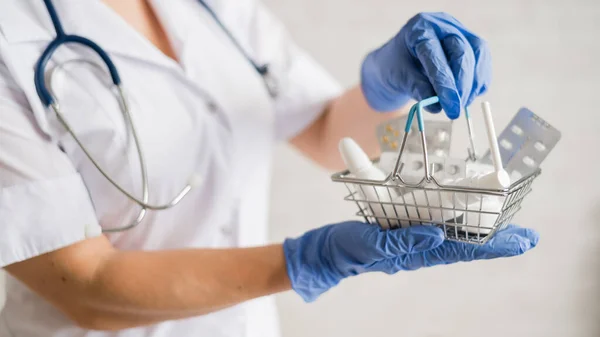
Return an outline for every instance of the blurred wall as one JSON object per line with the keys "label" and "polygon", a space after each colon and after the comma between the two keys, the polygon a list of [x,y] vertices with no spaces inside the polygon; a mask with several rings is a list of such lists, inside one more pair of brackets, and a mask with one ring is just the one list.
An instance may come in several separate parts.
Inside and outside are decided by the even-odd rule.
{"label": "blurred wall", "polygon": [[[284,337],[322,336],[337,337],[347,336],[480,337],[526,336],[531,337],[600,337],[600,222],[600,187],[598,149],[600,142],[600,114],[597,110],[600,70],[600,1],[548,1],[512,0],[496,1],[312,0],[265,0],[288,26],[298,43],[308,50],[346,86],[356,84],[361,59],[366,52],[386,41],[413,15],[421,11],[448,11],[488,41],[493,51],[494,79],[486,98],[491,102],[498,131],[502,130],[521,106],[527,106],[562,131],[562,139],[543,165],[543,172],[514,221],[541,231],[541,241],[536,249],[519,258],[445,266],[394,275],[366,275],[346,280],[315,303],[305,305],[293,292],[278,297]],[[342,200],[346,188],[332,183],[328,173],[316,167],[283,145],[276,152],[276,166],[273,184],[271,217],[273,241],[299,234],[315,226],[353,218],[354,206]],[[461,156],[465,153],[466,137],[464,123],[455,123],[453,141]],[[476,116],[475,127],[479,130],[481,151],[485,148],[482,119]]]}

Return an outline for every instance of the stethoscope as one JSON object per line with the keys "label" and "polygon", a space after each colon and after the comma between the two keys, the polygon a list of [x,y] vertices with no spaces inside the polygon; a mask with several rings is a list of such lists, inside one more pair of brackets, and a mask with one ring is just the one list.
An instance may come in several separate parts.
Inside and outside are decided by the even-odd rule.
{"label": "stethoscope", "polygon": [[[198,176],[195,174],[190,177],[186,186],[169,202],[161,205],[154,205],[149,203],[148,182],[146,164],[137,133],[124,92],[119,74],[114,64],[106,52],[94,42],[81,36],[66,34],[63,29],[62,24],[51,0],[43,0],[57,35],[45,49],[36,64],[34,78],[37,94],[46,108],[50,108],[56,113],[58,120],[72,137],[87,157],[96,168],[111,184],[132,201],[142,207],[135,219],[123,227],[102,230],[106,232],[117,232],[130,229],[138,225],[144,218],[148,210],[164,210],[176,206],[190,191],[199,181]],[[49,60],[58,47],[68,43],[79,44],[92,49],[96,52],[106,66],[116,90],[118,98],[125,121],[130,126],[140,166],[142,185],[142,195],[141,199],[133,195],[125,189],[108,175],[78,138],[70,125],[61,112],[59,103],[46,86],[45,69]],[[258,65],[244,50],[238,42],[226,28],[211,8],[202,0],[197,0],[202,5],[231,40],[237,48],[261,76],[271,97],[275,97],[277,93],[277,85],[270,73],[267,65]],[[54,73],[53,69],[48,79],[50,83]],[[88,62],[96,67],[100,68],[96,63]],[[209,105],[213,105],[212,101]]]}

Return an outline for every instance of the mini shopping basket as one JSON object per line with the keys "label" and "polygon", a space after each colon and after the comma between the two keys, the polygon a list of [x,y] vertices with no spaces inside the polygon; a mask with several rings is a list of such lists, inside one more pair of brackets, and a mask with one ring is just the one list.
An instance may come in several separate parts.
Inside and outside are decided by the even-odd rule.
{"label": "mini shopping basket", "polygon": [[[446,184],[434,177],[434,166],[429,164],[422,110],[425,107],[439,102],[438,97],[430,97],[419,102],[412,106],[409,112],[402,141],[393,171],[383,181],[354,178],[348,170],[333,174],[331,178],[335,182],[344,183],[349,193],[344,199],[357,204],[359,211],[355,214],[362,217],[369,223],[376,224],[386,223],[385,228],[405,227],[424,224],[436,225],[443,229],[447,240],[484,244],[499,230],[505,228],[520,209],[524,197],[530,193],[533,180],[542,173],[539,168],[515,181],[508,188],[499,190],[468,187]],[[418,183],[408,183],[401,175],[403,164],[401,160],[415,115],[417,120],[423,154],[424,176]],[[496,198],[496,207],[487,208],[484,199]],[[364,195],[377,195],[377,200],[367,200]],[[365,189],[372,189],[376,192],[365,194]]]}

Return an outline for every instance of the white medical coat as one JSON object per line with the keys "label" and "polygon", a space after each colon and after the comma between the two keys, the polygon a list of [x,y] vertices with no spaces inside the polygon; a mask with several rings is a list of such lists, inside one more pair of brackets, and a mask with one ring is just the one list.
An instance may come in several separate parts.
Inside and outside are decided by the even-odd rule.
{"label": "white medical coat", "polygon": [[[197,171],[204,179],[178,206],[164,211],[150,212],[139,226],[127,232],[106,235],[116,248],[131,250],[152,250],[203,247],[255,246],[266,243],[269,182],[272,150],[275,143],[296,135],[318,117],[326,102],[340,93],[340,86],[304,52],[292,42],[282,26],[261,4],[253,0],[214,0],[208,2],[245,50],[259,63],[268,63],[280,86],[280,95],[275,99],[270,98],[261,78],[202,6],[194,0],[152,0],[152,5],[167,34],[180,62],[168,58],[100,1],[54,0],[66,33],[80,35],[95,41],[109,53],[120,72],[147,161],[151,203],[166,203],[185,185],[189,176]],[[0,5],[0,268],[80,241],[104,228],[124,225],[136,215],[139,207],[122,195],[104,179],[58,122],[53,112],[44,108],[37,96],[33,80],[34,63],[55,34],[42,0],[1,0]],[[115,332],[86,331],[77,327],[61,313],[14,278],[7,279],[7,302],[0,318],[0,337],[142,336],[165,337],[206,336],[213,337],[230,336],[269,337],[278,335],[276,312],[272,297],[263,298],[204,316]],[[105,169],[127,189],[141,195],[140,173],[135,150],[114,95],[107,87],[108,77],[86,66],[73,64],[51,83],[62,110],[82,141]],[[72,59],[99,60],[93,52],[75,45],[60,47],[48,68]],[[223,110],[216,113],[207,108],[203,93],[209,93]]]}

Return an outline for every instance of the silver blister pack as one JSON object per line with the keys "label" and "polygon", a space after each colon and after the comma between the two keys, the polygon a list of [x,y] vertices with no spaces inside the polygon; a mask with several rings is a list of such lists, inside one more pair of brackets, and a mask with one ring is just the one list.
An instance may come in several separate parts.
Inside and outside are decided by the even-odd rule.
{"label": "silver blister pack", "polygon": [[[545,159],[561,138],[561,133],[555,128],[527,108],[521,108],[504,130],[499,134],[498,139],[499,147],[503,165],[506,171],[512,174],[515,171],[521,175],[525,175],[535,171]],[[481,163],[488,164],[492,164],[491,155],[489,149],[480,160]]]}
{"label": "silver blister pack", "polygon": [[[464,160],[458,158],[444,157],[429,155],[428,158],[430,168],[433,167],[433,176],[439,180],[464,178],[466,175],[466,164]],[[405,153],[401,158],[402,168],[400,174],[403,179],[410,183],[415,183],[421,180],[424,176],[424,162],[422,154]],[[378,167],[387,174],[391,173],[395,166],[398,154],[393,152],[383,152],[379,159]]]}
{"label": "silver blister pack", "polygon": [[[452,132],[452,122],[448,121],[439,121],[425,120],[424,123],[427,146],[428,153],[441,157],[449,156]],[[407,117],[406,116],[396,118],[378,125],[376,132],[378,141],[382,152],[398,152],[404,133]],[[414,121],[411,127],[411,131],[407,139],[406,150],[411,153],[422,153],[421,137],[417,127],[416,121]]]}
{"label": "silver blister pack", "polygon": [[[466,165],[465,161],[457,158],[446,157],[442,157],[435,155],[429,155],[428,158],[430,168],[433,168],[433,176],[440,181],[447,179],[457,180],[457,179],[466,177]],[[403,155],[401,162],[403,163],[402,170],[400,173],[402,177],[414,177],[419,179],[417,181],[424,177],[424,162],[422,154],[410,154]]]}
{"label": "silver blister pack", "polygon": [[[448,179],[455,180],[465,177],[467,169],[465,161],[458,158],[442,157],[432,155],[428,156],[429,163],[429,167],[433,169],[433,175],[440,183]],[[401,167],[400,175],[405,182],[414,184],[419,182],[424,176],[424,164],[423,155],[414,153],[404,153],[401,159],[402,166]],[[397,161],[398,153],[394,152],[383,152],[377,162],[377,166],[387,175],[393,172]],[[404,195],[409,190],[399,186],[394,188],[398,195]]]}

